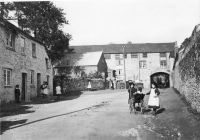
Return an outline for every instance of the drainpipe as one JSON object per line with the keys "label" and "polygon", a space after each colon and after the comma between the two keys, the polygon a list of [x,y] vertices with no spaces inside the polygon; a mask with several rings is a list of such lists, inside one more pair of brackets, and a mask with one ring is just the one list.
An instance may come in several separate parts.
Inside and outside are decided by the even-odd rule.
{"label": "drainpipe", "polygon": [[126,90],[126,75],[125,62],[125,46],[122,46],[123,50],[123,55],[124,67],[124,76],[125,88]]}
{"label": "drainpipe", "polygon": [[139,59],[138,66],[139,73],[138,78],[140,83],[140,54],[139,52],[138,59]]}

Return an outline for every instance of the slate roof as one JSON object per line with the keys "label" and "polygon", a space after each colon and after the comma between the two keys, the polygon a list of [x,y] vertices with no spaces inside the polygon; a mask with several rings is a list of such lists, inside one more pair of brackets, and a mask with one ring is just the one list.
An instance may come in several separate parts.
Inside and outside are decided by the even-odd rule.
{"label": "slate roof", "polygon": [[99,51],[103,51],[103,53],[122,53],[123,51],[122,46],[126,46],[125,48],[125,52],[128,53],[135,52],[139,53],[141,52],[152,53],[169,52],[173,52],[174,50],[175,42],[171,42],[169,43],[147,43],[129,44],[118,44],[100,45],[92,45],[74,46],[70,46],[70,48],[74,49],[75,52],[79,53],[88,52]]}
{"label": "slate roof", "polygon": [[[97,66],[99,62],[99,61],[101,58],[101,56],[103,52],[101,51],[95,51],[97,52],[93,52],[77,53],[67,54],[65,58],[63,58],[61,62],[57,65],[54,67],[59,67],[74,66]],[[70,64],[66,64],[68,63],[67,60],[70,60]]]}
{"label": "slate roof", "polygon": [[0,19],[0,26],[7,27],[11,28],[9,29],[15,29],[13,30],[22,34],[31,40],[32,40],[42,45],[43,47],[44,45],[42,42],[28,34],[22,30],[18,27],[8,21],[1,18]]}
{"label": "slate roof", "polygon": [[81,59],[78,61],[77,62],[75,65],[80,66],[85,66],[98,65],[98,63],[101,57],[102,53],[102,51],[97,51],[99,52],[89,52],[83,53]]}

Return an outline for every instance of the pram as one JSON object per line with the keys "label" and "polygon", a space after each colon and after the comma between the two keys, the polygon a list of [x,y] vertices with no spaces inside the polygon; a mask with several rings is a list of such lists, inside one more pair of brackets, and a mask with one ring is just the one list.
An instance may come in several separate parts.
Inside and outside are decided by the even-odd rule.
{"label": "pram", "polygon": [[137,102],[140,109],[140,112],[143,113],[145,112],[143,112],[144,106],[144,98],[145,96],[146,95],[137,93],[132,96],[134,97],[130,99],[129,103],[129,107],[130,113],[132,113],[134,109],[135,114],[137,110],[135,105],[136,105]]}

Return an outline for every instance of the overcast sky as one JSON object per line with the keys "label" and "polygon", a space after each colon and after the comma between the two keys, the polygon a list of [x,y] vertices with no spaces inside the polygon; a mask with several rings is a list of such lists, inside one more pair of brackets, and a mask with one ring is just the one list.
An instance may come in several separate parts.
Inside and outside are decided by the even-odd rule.
{"label": "overcast sky", "polygon": [[121,43],[127,43],[129,40],[133,43],[145,43],[168,42],[172,42],[177,41],[179,44],[183,42],[185,38],[190,36],[195,26],[200,23],[200,0],[69,0],[61,1],[57,0],[53,1],[56,6],[62,8],[66,14],[66,18],[68,19],[70,24],[64,27],[64,31],[71,34],[74,39],[70,41],[70,45],[89,45],[98,44]]}

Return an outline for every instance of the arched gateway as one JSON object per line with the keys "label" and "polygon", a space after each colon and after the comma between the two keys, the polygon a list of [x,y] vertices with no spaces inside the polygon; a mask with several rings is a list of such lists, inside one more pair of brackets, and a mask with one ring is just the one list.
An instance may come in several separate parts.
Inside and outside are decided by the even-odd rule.
{"label": "arched gateway", "polygon": [[150,77],[150,83],[155,83],[156,84],[158,88],[169,88],[170,86],[170,75],[168,73],[162,72],[155,72],[157,73],[153,73]]}

